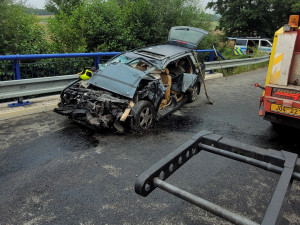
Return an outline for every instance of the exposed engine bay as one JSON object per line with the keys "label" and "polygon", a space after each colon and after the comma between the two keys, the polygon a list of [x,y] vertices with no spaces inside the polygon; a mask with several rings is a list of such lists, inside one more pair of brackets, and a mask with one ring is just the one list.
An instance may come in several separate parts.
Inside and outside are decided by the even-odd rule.
{"label": "exposed engine bay", "polygon": [[130,100],[119,98],[114,97],[112,93],[106,91],[93,89],[94,88],[80,88],[82,85],[82,83],[88,83],[85,81],[81,81],[74,84],[69,88],[64,91],[61,97],[61,101],[59,104],[59,108],[56,109],[56,112],[66,115],[70,116],[70,118],[78,120],[86,121],[89,125],[98,127],[99,126],[108,128],[112,125],[114,117],[118,118],[122,115],[124,111],[128,106]]}
{"label": "exposed engine bay", "polygon": [[137,102],[142,99],[146,99],[152,102],[155,108],[160,104],[165,91],[165,89],[161,79],[151,79],[149,80],[143,80],[139,85],[139,90],[136,94],[133,100],[117,94],[101,89],[100,88],[90,84],[86,81],[82,80],[76,82],[62,92],[61,97],[61,101],[55,111],[60,114],[66,115],[70,118],[78,122],[83,122],[93,128],[115,128],[118,132],[123,132],[126,125],[125,122],[128,116],[131,117],[130,112],[134,106],[134,102]]}

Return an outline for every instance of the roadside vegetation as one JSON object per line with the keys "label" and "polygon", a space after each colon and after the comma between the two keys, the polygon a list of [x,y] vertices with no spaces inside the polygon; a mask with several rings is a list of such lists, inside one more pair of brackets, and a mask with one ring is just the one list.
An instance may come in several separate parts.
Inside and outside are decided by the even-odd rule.
{"label": "roadside vegetation", "polygon": [[259,0],[249,0],[245,1],[237,0],[217,0],[208,4],[208,8],[214,9],[217,15],[207,14],[200,5],[198,0],[71,0],[46,0],[46,10],[24,7],[24,1],[8,0],[0,0],[0,9],[1,13],[0,22],[0,51],[0,55],[18,54],[62,53],[71,52],[122,51],[150,44],[165,43],[168,36],[169,29],[173,26],[184,25],[198,27],[210,31],[209,35],[201,42],[199,48],[204,49],[212,49],[212,44],[228,59],[237,58],[233,53],[234,42],[228,40],[226,36],[262,36],[272,38],[274,31],[280,27],[286,22],[290,13],[300,14],[300,5],[299,0],[290,0],[285,4],[278,0],[263,1]]}
{"label": "roadside vegetation", "polygon": [[38,23],[38,21],[35,15],[27,13],[26,8],[21,4],[15,4],[11,1],[5,0],[0,0],[0,10],[1,14],[0,21],[0,31],[1,29],[0,38],[0,55],[21,54],[37,54],[47,52],[49,43],[47,43],[43,29]]}
{"label": "roadside vegetation", "polygon": [[259,37],[267,37],[272,38],[275,31],[283,25],[287,23],[290,15],[300,15],[300,0],[266,0],[215,0],[208,3],[207,7],[214,10],[216,13],[221,15],[217,29],[224,31],[226,36],[234,36],[241,37],[246,36]]}
{"label": "roadside vegetation", "polygon": [[42,23],[47,24],[50,18],[55,17],[52,15],[39,15],[35,16],[37,17],[39,22]]}

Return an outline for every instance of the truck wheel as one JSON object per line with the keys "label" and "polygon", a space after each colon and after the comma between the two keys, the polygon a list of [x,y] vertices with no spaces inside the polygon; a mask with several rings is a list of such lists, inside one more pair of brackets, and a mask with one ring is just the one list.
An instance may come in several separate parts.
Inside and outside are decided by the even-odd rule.
{"label": "truck wheel", "polygon": [[274,130],[279,130],[285,127],[284,126],[283,124],[282,124],[271,121],[270,121]]}
{"label": "truck wheel", "polygon": [[198,94],[199,96],[200,90],[200,83],[198,83],[200,82],[196,83],[190,92],[188,92],[188,102],[190,103],[196,100],[197,96]]}
{"label": "truck wheel", "polygon": [[130,125],[131,129],[135,131],[140,132],[144,130],[146,130],[151,127],[154,121],[154,117],[155,113],[153,105],[151,102],[144,100],[142,100],[135,104],[135,105],[132,110],[133,114]]}

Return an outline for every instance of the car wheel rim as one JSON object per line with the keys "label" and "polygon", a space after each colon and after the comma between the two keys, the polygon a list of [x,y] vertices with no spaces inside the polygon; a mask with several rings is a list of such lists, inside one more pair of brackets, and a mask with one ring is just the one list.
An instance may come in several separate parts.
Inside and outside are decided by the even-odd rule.
{"label": "car wheel rim", "polygon": [[140,115],[140,126],[145,129],[146,128],[147,128],[151,125],[153,117],[152,119],[152,112],[150,108],[148,107],[144,109],[143,109]]}
{"label": "car wheel rim", "polygon": [[192,100],[195,100],[197,96],[198,90],[198,85],[196,85],[193,89],[192,96]]}

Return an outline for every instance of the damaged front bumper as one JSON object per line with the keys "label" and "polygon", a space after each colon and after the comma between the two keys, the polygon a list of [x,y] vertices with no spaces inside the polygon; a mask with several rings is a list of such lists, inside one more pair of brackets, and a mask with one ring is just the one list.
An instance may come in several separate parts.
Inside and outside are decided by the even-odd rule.
{"label": "damaged front bumper", "polygon": [[87,88],[71,87],[63,91],[61,95],[61,101],[58,106],[58,108],[53,109],[56,113],[64,115],[76,121],[81,122],[93,128],[116,128],[119,132],[123,132],[126,119],[127,119],[134,104],[128,99],[118,97],[120,96],[115,96],[111,93],[106,91],[100,90],[95,90]]}

